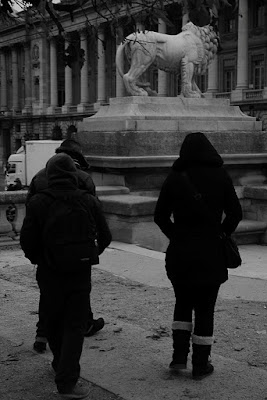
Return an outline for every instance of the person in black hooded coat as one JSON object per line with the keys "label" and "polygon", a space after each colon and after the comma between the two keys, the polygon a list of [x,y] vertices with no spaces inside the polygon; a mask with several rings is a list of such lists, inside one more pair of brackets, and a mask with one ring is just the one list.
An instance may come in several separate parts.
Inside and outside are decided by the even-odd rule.
{"label": "person in black hooded coat", "polygon": [[[200,379],[213,372],[213,367],[209,361],[209,357],[213,340],[214,310],[220,285],[228,279],[228,271],[224,260],[222,240],[219,235],[221,231],[228,235],[234,232],[242,217],[242,210],[230,177],[224,168],[222,159],[216,150],[204,134],[200,132],[188,134],[181,145],[180,156],[174,163],[171,171],[162,186],[156,206],[154,217],[155,222],[170,241],[166,253],[166,271],[174,289],[176,300],[172,327],[173,337],[173,359],[169,367],[177,370],[186,368],[187,358],[190,348],[190,341],[192,330],[192,310],[195,314],[194,329],[192,337],[193,347],[192,363],[193,367],[193,378]],[[209,210],[211,217],[193,196],[191,185],[192,183]],[[188,176],[189,183],[185,177],[184,172]]]}
{"label": "person in black hooded coat", "polygon": [[[82,153],[82,148],[79,142],[74,139],[65,139],[56,150],[56,154],[60,154],[63,153],[69,155],[74,161],[76,168],[76,173],[78,181],[78,185],[79,189],[88,191],[92,195],[96,196],[96,192],[94,183],[90,175],[85,171],[89,169],[89,165],[84,157]],[[46,345],[47,341],[44,323],[45,318],[42,297],[40,294],[39,304],[38,319],[35,339],[33,347],[37,352],[42,353],[46,350]],[[34,176],[30,184],[26,200],[26,206],[34,194],[37,194],[48,187],[48,181],[46,173],[46,168],[43,168]],[[93,335],[104,327],[104,320],[102,317],[95,319],[92,311],[90,298],[89,296],[88,309],[88,322],[85,336],[91,336]]]}
{"label": "person in black hooded coat", "polygon": [[46,172],[48,185],[47,194],[42,191],[32,196],[27,204],[26,213],[20,233],[20,243],[25,255],[33,264],[37,264],[37,279],[42,297],[45,321],[45,329],[49,345],[53,355],[52,367],[55,371],[55,381],[62,398],[85,398],[88,394],[88,388],[81,387],[77,384],[80,373],[80,359],[88,317],[88,307],[91,285],[91,264],[89,259],[84,259],[84,267],[73,266],[71,272],[64,268],[60,269],[56,266],[48,265],[46,254],[47,250],[43,236],[50,208],[55,200],[61,198],[62,203],[67,200],[70,205],[79,194],[79,199],[86,208],[89,219],[96,228],[99,254],[111,243],[112,237],[100,204],[96,197],[88,193],[80,194],[77,190],[79,186],[76,167],[72,158],[66,154],[60,153],[50,158],[47,163]]}

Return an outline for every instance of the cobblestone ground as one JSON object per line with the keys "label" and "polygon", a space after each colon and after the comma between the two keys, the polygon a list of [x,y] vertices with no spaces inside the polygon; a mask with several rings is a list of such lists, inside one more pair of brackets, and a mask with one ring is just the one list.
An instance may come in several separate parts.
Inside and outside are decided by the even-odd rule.
{"label": "cobblestone ground", "polygon": [[[131,280],[119,277],[107,272],[94,268],[93,273],[92,306],[96,317],[103,315],[107,320],[106,330],[108,330],[108,320],[125,322],[134,326],[138,326],[150,332],[148,339],[155,343],[159,340],[162,342],[171,336],[171,327],[174,298],[172,289],[151,287]],[[213,347],[213,352],[218,355],[246,363],[250,366],[267,370],[267,302],[249,301],[238,298],[227,300],[219,297],[216,308],[215,319],[215,343]],[[51,393],[55,393],[53,378],[48,361],[38,356],[22,344],[15,344],[8,340],[7,331],[8,327],[0,326],[0,398],[7,400],[29,400],[38,399],[42,400],[51,399]],[[8,284],[20,285],[22,291],[34,290],[38,299],[38,289],[36,284],[34,268],[30,265],[11,265],[7,262],[0,267],[0,282]],[[91,400],[120,400],[117,396],[92,385],[92,393]],[[8,295],[0,294],[0,315],[8,309],[7,304],[12,301],[12,290]],[[27,307],[24,312],[36,315],[37,321],[37,301],[32,308]],[[32,323],[32,339],[34,339],[35,327]],[[267,392],[266,397],[262,397],[256,400],[267,399]]]}
{"label": "cobblestone ground", "polygon": [[[93,285],[91,297],[93,310],[95,311],[95,317],[108,314],[117,319],[132,323],[155,333],[154,339],[171,335],[171,326],[174,301],[173,289],[149,287],[143,284],[119,277],[107,272],[94,268],[92,276]],[[240,361],[244,361],[251,365],[267,370],[267,303],[263,302],[249,301],[238,298],[230,301],[219,297],[217,302],[215,316],[215,343],[213,347],[214,353]],[[32,265],[22,267],[15,266],[0,269],[0,279],[6,279],[12,282],[28,287],[37,287]],[[3,297],[0,302],[9,301]]]}

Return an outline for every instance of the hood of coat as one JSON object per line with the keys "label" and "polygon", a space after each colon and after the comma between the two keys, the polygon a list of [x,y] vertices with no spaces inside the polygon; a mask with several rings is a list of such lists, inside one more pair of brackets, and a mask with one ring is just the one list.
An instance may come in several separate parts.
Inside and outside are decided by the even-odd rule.
{"label": "hood of coat", "polygon": [[73,139],[66,139],[61,143],[60,147],[57,148],[56,151],[57,154],[61,153],[65,153],[72,157],[72,158],[75,162],[79,168],[84,169],[84,170],[89,169],[89,165],[86,160],[82,153],[82,147],[79,142]]}
{"label": "hood of coat", "polygon": [[221,157],[217,151],[208,139],[202,132],[194,132],[196,133],[191,133],[185,137],[180,150],[180,157],[174,162],[173,167],[174,170],[179,170],[195,165],[201,165],[215,167],[219,167],[223,165],[223,161]]}
{"label": "hood of coat", "polygon": [[77,170],[74,162],[72,158],[68,155],[64,153],[59,153],[49,159],[46,165],[46,173],[49,187],[53,187],[58,189],[62,188],[63,189],[76,189],[78,186]]}

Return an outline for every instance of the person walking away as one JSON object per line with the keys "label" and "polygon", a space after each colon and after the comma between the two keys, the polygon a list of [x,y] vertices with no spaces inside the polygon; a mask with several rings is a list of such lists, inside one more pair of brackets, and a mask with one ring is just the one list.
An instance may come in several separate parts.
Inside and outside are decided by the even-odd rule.
{"label": "person walking away", "polygon": [[[166,253],[165,265],[167,275],[172,284],[176,299],[172,326],[173,346],[173,358],[169,368],[177,370],[185,369],[187,365],[187,359],[190,349],[190,340],[192,335],[193,350],[192,359],[192,374],[194,379],[201,379],[212,373],[214,369],[209,360],[213,340],[214,320],[214,310],[220,286],[228,279],[228,272],[224,257],[221,236],[222,231],[228,236],[235,230],[242,217],[242,210],[230,177],[224,168],[222,159],[205,135],[200,132],[188,134],[181,145],[180,156],[174,163],[171,171],[162,186],[156,206],[154,217],[155,222],[170,241]],[[192,196],[191,184],[195,187],[200,197],[214,217],[213,221],[208,217],[197,196]],[[194,328],[191,320],[194,310]]]}
{"label": "person walking away", "polygon": [[[95,196],[96,192],[94,183],[90,175],[86,172],[89,168],[89,165],[83,155],[81,146],[79,142],[73,139],[65,139],[56,150],[56,154],[64,153],[69,155],[74,161],[77,169],[78,187],[83,190],[87,191],[91,194]],[[40,294],[38,314],[39,318],[38,318],[35,340],[33,346],[34,350],[42,354],[46,349],[46,345],[47,341],[46,334],[44,327],[44,311],[42,305],[42,295]],[[32,196],[42,190],[47,189],[48,185],[46,173],[46,169],[43,168],[34,176],[30,184],[26,200],[26,205]],[[96,333],[104,327],[104,320],[102,317],[95,319],[91,308],[91,302],[89,296],[88,309],[88,322],[85,333],[86,337],[94,335]]]}
{"label": "person walking away", "polygon": [[[88,305],[91,283],[91,265],[98,262],[98,257],[111,242],[111,234],[103,214],[98,199],[84,191],[79,190],[77,172],[73,159],[66,154],[61,153],[52,157],[47,163],[46,172],[49,188],[34,195],[28,202],[20,236],[20,243],[25,255],[33,264],[37,264],[37,278],[41,293],[43,303],[46,332],[49,346],[53,355],[52,367],[55,371],[55,381],[58,391],[62,398],[71,399],[79,399],[88,396],[88,388],[79,385],[80,365],[79,361],[82,351],[85,331],[88,319]],[[96,239],[98,244],[96,248]]]}

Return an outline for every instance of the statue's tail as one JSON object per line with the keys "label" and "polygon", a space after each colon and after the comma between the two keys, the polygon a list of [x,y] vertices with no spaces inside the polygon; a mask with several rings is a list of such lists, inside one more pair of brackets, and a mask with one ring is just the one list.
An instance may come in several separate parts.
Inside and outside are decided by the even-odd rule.
{"label": "statue's tail", "polygon": [[121,77],[123,77],[124,73],[122,67],[125,64],[123,63],[124,57],[124,50],[126,43],[126,41],[125,41],[121,43],[117,49],[116,54],[116,67]]}

